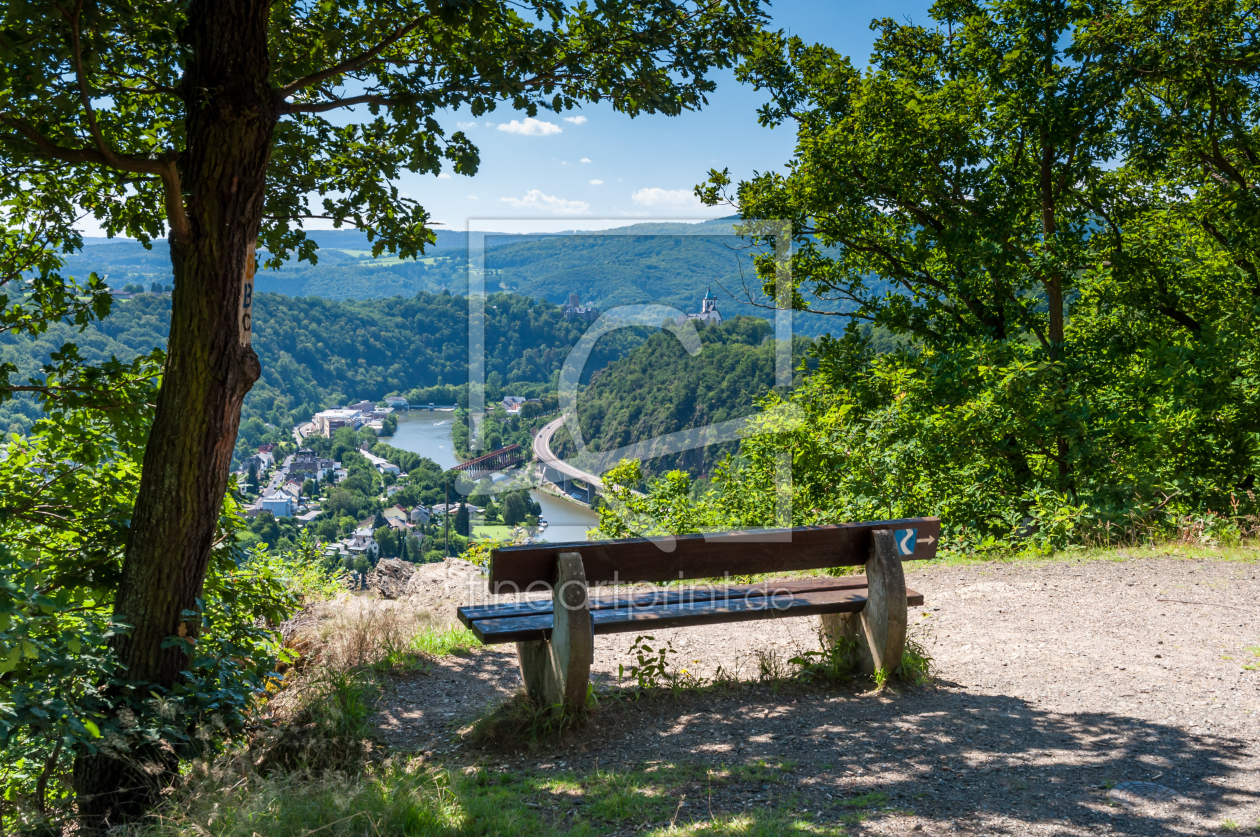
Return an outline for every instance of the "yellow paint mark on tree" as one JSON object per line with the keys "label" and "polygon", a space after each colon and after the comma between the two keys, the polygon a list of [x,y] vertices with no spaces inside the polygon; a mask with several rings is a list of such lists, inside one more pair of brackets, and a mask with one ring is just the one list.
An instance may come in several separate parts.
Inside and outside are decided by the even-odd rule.
{"label": "yellow paint mark on tree", "polygon": [[254,284],[254,277],[256,269],[256,241],[249,245],[246,259],[244,280],[242,286],[240,305],[238,319],[238,334],[241,347],[250,347],[252,335],[252,316]]}

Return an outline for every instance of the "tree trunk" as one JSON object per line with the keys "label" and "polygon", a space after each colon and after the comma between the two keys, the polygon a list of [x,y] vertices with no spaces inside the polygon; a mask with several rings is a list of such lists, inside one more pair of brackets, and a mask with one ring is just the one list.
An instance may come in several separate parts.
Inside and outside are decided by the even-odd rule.
{"label": "tree trunk", "polygon": [[[189,54],[184,78],[186,149],[179,162],[186,227],[169,218],[175,283],[166,365],[150,434],[114,611],[116,619],[132,627],[113,644],[129,680],[153,684],[159,691],[171,688],[187,666],[197,626],[184,620],[183,612],[194,609],[204,581],[230,467],[243,399],[260,374],[259,360],[250,345],[254,249],[264,207],[266,169],[278,109],[270,86],[267,40],[268,3],[263,0],[198,0],[189,7],[189,24],[180,37]],[[141,815],[174,776],[170,754],[134,751],[124,754],[79,754],[74,773],[82,826],[90,833]],[[187,641],[161,647],[172,636],[184,636]]]}
{"label": "tree trunk", "polygon": [[[1052,275],[1043,275],[1042,280],[1046,293],[1049,317],[1048,330],[1049,356],[1052,361],[1061,359],[1065,337],[1064,301],[1064,286],[1063,275],[1057,267]],[[1053,171],[1055,156],[1047,131],[1043,127],[1042,138],[1042,154],[1039,185],[1042,205],[1041,211],[1043,238],[1043,244],[1049,249],[1052,245],[1057,226]],[[1072,476],[1069,461],[1069,442],[1060,430],[1054,440],[1057,456],[1058,483],[1061,490],[1072,490]]]}

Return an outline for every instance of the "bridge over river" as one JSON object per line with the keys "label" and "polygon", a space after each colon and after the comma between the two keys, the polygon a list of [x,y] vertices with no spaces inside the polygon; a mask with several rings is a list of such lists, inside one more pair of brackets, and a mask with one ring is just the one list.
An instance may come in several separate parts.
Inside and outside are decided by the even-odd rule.
{"label": "bridge over river", "polygon": [[[599,477],[570,464],[554,454],[550,447],[553,434],[563,425],[565,418],[561,416],[542,427],[533,439],[533,453],[540,466],[544,477],[558,486],[566,495],[579,494],[588,504],[593,502],[596,494],[604,487]],[[574,479],[586,484],[585,488],[576,484]]]}
{"label": "bridge over river", "polygon": [[[397,435],[383,439],[386,443],[401,450],[408,450],[431,459],[444,469],[454,468],[461,462],[455,454],[451,436],[452,414],[431,414],[426,411],[401,415]],[[597,525],[598,517],[592,510],[577,503],[558,498],[552,493],[539,489],[532,489],[530,495],[542,508],[542,516],[550,523],[537,539],[548,542],[569,542],[586,540],[586,531]]]}

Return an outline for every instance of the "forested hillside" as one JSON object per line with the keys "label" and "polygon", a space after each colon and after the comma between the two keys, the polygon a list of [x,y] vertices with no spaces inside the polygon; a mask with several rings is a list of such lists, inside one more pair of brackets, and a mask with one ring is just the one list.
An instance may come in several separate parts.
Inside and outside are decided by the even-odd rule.
{"label": "forested hillside", "polygon": [[[464,385],[468,375],[467,299],[453,294],[419,294],[410,298],[361,301],[343,301],[258,294],[253,342],[262,362],[262,376],[246,398],[242,424],[255,417],[284,430],[316,410],[362,398],[375,399],[420,388]],[[509,294],[493,294],[486,300],[485,321],[487,395],[494,398],[505,383],[550,381],[586,324],[565,320],[559,307]],[[115,301],[112,313],[80,334],[67,325],[56,325],[38,338],[0,334],[0,358],[14,362],[25,375],[33,374],[64,342],[74,340],[88,363],[99,363],[112,355],[125,360],[164,345],[169,321],[170,295],[145,293],[126,301]],[[599,340],[587,370],[598,370],[642,341],[644,335],[636,330],[620,330]],[[39,413],[32,401],[16,398],[0,406],[0,429],[22,432]]]}
{"label": "forested hillside", "polygon": [[[595,374],[578,399],[578,416],[585,445],[590,451],[603,452],[654,439],[670,433],[739,418],[757,412],[757,401],[774,388],[775,358],[771,326],[764,320],[752,317],[736,317],[716,327],[700,327],[701,353],[691,357],[676,336],[664,331],[654,334],[634,351]],[[644,457],[644,472],[655,475],[678,467],[699,476],[709,473],[713,466],[738,448],[733,442],[655,458]],[[555,436],[554,450],[567,458],[577,451],[564,427]],[[794,368],[798,366],[810,342],[799,337],[794,343]]]}
{"label": "forested hillside", "polygon": [[[452,292],[465,293],[466,276],[449,269],[439,273],[430,270],[438,259],[445,259],[445,264],[465,263],[468,234],[436,229],[436,240],[419,260],[401,260],[386,253],[373,257],[373,244],[362,230],[332,231],[313,231],[308,235],[318,246],[315,265],[293,259],[276,269],[260,269],[255,278],[255,291],[281,293],[293,296],[316,296],[328,299],[373,299],[413,295],[422,291],[439,292],[449,287]],[[165,286],[173,282],[168,241],[154,240],[149,248],[133,240],[88,238],[82,250],[66,257],[66,273],[83,278],[95,271],[115,289],[137,284],[149,289],[153,283]],[[497,235],[486,241],[486,247],[504,246],[517,241],[534,241],[538,236]],[[269,254],[260,252],[260,262],[265,263]]]}
{"label": "forested hillside", "polygon": [[[604,231],[548,235],[484,234],[485,290],[510,292],[563,305],[571,293],[605,310],[622,304],[663,303],[693,313],[706,289],[713,288],[724,316],[747,314],[770,319],[775,312],[758,306],[768,304],[753,270],[748,244],[732,234],[734,218],[700,223],[645,223]],[[318,244],[316,265],[291,260],[278,269],[260,269],[255,279],[256,291],[339,300],[412,296],[419,292],[465,294],[468,286],[468,233],[440,230],[422,258],[402,261],[385,253],[373,258],[371,243],[363,231],[315,231],[310,235]],[[67,273],[83,276],[96,271],[113,287],[172,283],[167,242],[155,241],[150,251],[134,241],[92,239],[82,251],[68,258]],[[814,337],[843,325],[834,318],[794,314],[794,331]],[[873,278],[870,291],[881,295],[888,290],[888,284]],[[824,311],[839,307],[815,301]]]}

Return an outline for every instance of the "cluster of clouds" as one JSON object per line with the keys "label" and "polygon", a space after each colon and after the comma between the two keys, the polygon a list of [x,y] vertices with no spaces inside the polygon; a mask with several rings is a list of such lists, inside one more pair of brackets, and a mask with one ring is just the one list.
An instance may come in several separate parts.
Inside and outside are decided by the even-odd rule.
{"label": "cluster of clouds", "polygon": [[556,215],[579,215],[587,213],[590,208],[590,204],[584,201],[572,200],[566,200],[556,196],[550,196],[537,189],[531,189],[522,198],[508,197],[501,197],[500,201],[508,204],[514,208],[538,211],[548,211]]}
{"label": "cluster of clouds", "polygon": [[[513,119],[508,122],[497,124],[489,120],[483,123],[485,128],[494,128],[502,132],[524,136],[549,136],[563,133],[563,128],[556,123],[527,116],[524,120]],[[587,117],[583,115],[564,117],[562,121],[575,125],[582,125],[588,121]],[[466,122],[456,122],[456,127],[463,130],[469,130],[478,127],[479,123],[474,121]]]}
{"label": "cluster of clouds", "polygon": [[[590,205],[587,201],[565,199],[559,196],[549,195],[538,189],[531,189],[522,197],[503,197],[498,200],[514,208],[561,215],[581,215],[590,212]],[[682,189],[669,190],[655,187],[641,189],[631,194],[631,201],[637,206],[658,210],[698,210],[703,206],[690,190]],[[590,180],[591,185],[603,185],[603,180]]]}
{"label": "cluster of clouds", "polygon": [[[566,199],[556,195],[549,195],[539,189],[530,189],[521,197],[504,196],[497,200],[513,208],[562,216],[582,215],[589,213],[591,206],[587,201]],[[633,204],[648,210],[698,210],[704,208],[690,189],[640,188],[629,196]],[[476,122],[456,122],[457,127],[464,130],[481,127],[519,136],[544,137],[564,133],[561,124],[531,117],[496,124],[492,121]],[[589,119],[583,115],[562,117],[563,122],[576,126],[585,124]],[[590,186],[602,186],[606,182],[601,179],[589,179]],[[593,163],[589,157],[582,157],[579,162],[583,164]],[[476,199],[476,195],[469,195],[469,199]],[[444,173],[438,177],[450,177]],[[649,214],[641,211],[633,214]]]}
{"label": "cluster of clouds", "polygon": [[700,209],[702,204],[692,191],[687,189],[681,189],[669,190],[653,187],[641,189],[631,194],[631,200],[637,205],[653,208],[686,209]]}

